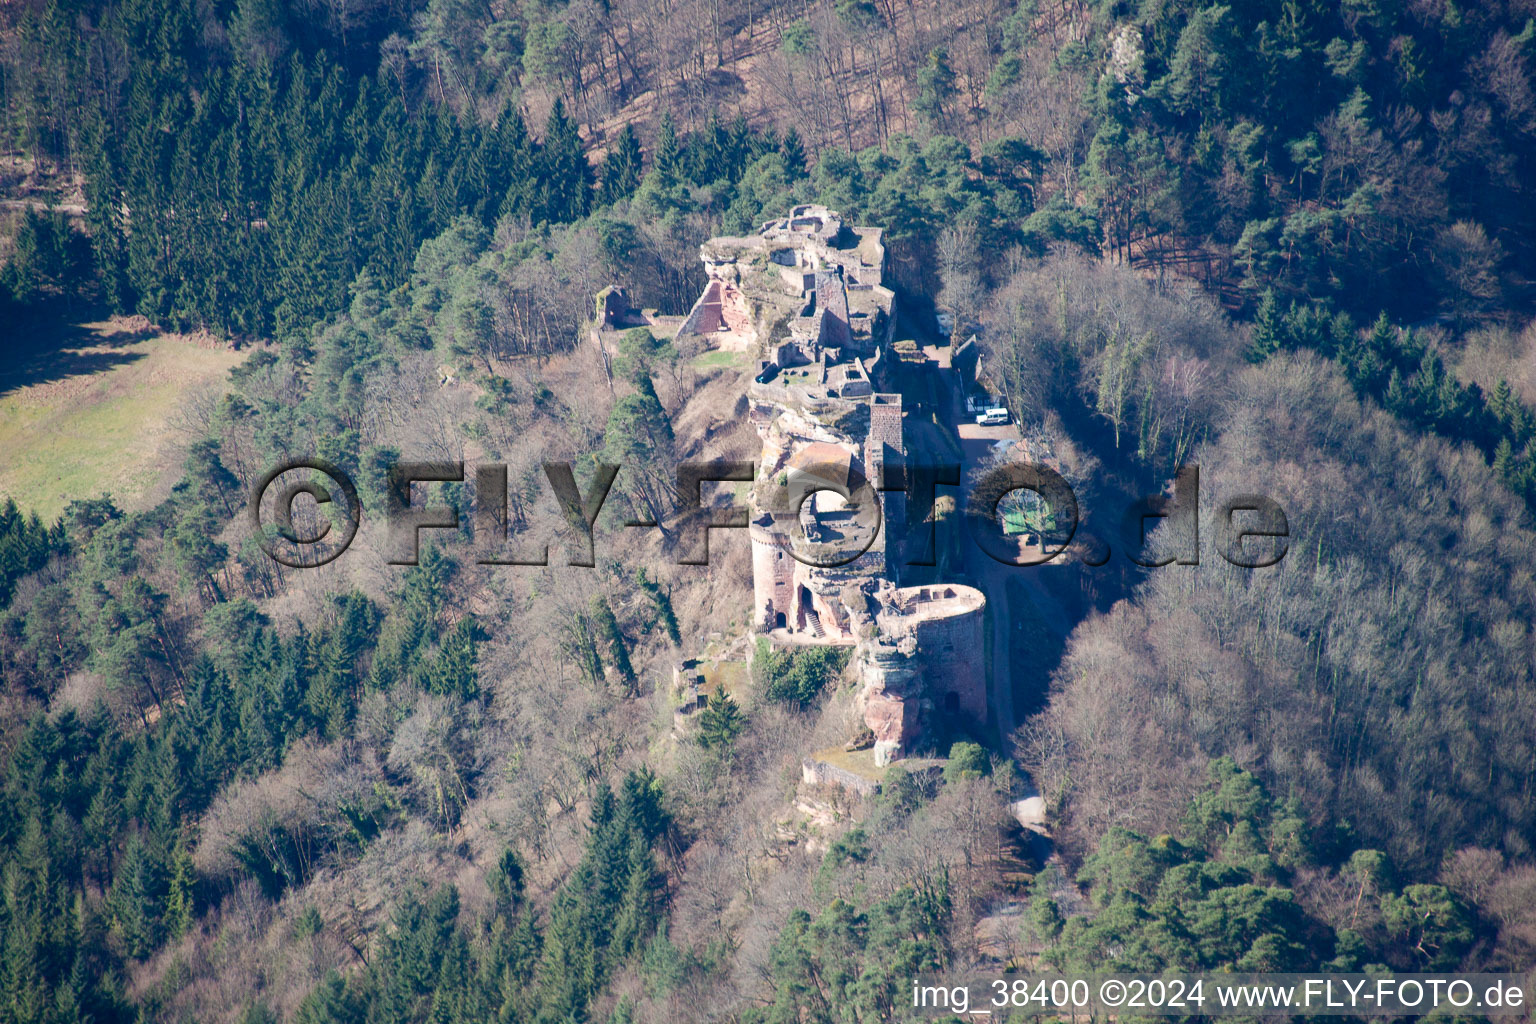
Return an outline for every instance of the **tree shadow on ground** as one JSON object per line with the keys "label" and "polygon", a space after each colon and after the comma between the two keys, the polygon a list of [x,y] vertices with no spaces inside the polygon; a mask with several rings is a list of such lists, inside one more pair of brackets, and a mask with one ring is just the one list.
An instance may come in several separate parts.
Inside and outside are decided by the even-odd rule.
{"label": "tree shadow on ground", "polygon": [[107,319],[106,310],[77,308],[39,313],[11,323],[0,329],[0,397],[25,387],[94,374],[142,359],[145,352],[131,351],[130,347],[161,332],[152,327],[103,332],[91,326]]}

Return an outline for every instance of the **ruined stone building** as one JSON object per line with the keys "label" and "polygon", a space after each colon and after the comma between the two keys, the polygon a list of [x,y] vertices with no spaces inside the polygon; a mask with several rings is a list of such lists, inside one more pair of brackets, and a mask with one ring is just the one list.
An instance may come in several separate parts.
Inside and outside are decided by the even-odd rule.
{"label": "ruined stone building", "polygon": [[860,684],[859,701],[879,765],[912,752],[941,715],[982,726],[988,718],[981,591],[959,584],[903,586],[907,452],[901,395],[889,389],[893,359],[889,351],[896,317],[895,294],[883,284],[885,255],[880,229],[845,225],[836,213],[820,206],[800,206],[786,218],[768,222],[751,238],[714,238],[700,247],[709,283],[678,331],[678,340],[755,353],[760,371],[749,388],[749,415],[763,442],[751,513],[755,628],[776,642],[851,645]]}
{"label": "ruined stone building", "polygon": [[678,339],[698,338],[710,346],[756,352],[781,366],[804,366],[824,361],[837,366],[852,358],[868,360],[882,352],[893,328],[894,293],[883,284],[885,253],[880,229],[846,227],[836,213],[819,206],[801,206],[790,217],[766,223],[751,237],[718,237],[705,242],[700,251],[709,283],[678,330]]}

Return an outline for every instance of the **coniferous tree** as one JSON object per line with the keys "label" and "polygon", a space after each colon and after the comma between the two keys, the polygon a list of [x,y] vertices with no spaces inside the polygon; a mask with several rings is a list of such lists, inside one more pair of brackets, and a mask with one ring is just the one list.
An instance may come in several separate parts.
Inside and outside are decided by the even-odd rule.
{"label": "coniferous tree", "polygon": [[107,901],[115,929],[121,938],[129,955],[138,958],[146,957],[159,943],[163,935],[166,889],[163,867],[139,836],[135,835],[129,840]]}
{"label": "coniferous tree", "polygon": [[172,870],[166,903],[165,925],[168,936],[173,939],[179,938],[189,930],[196,916],[196,910],[193,891],[195,880],[192,858],[184,846],[178,845],[172,863]]}
{"label": "coniferous tree", "polygon": [[798,132],[792,125],[785,133],[779,147],[786,168],[791,178],[796,179],[804,177],[806,173],[806,155],[802,141]]}
{"label": "coniferous tree", "polygon": [[1508,423],[1513,401],[1513,391],[1507,379],[1501,377],[1493,391],[1489,396],[1486,405],[1487,411],[1494,421],[1502,426]]}
{"label": "coniferous tree", "polygon": [[569,222],[584,216],[590,207],[594,178],[593,172],[583,150],[575,121],[567,115],[562,101],[558,99],[550,113],[541,145],[539,166],[540,194],[536,209],[538,218],[555,222]]}
{"label": "coniferous tree", "polygon": [[654,607],[670,641],[676,646],[682,643],[679,624],[669,595],[659,583],[650,578],[643,567],[638,571],[636,581],[638,586],[651,597]]}
{"label": "coniferous tree", "polygon": [[426,687],[430,692],[456,697],[461,700],[471,700],[479,695],[477,646],[486,636],[473,617],[466,616],[458,622],[441,645],[435,660],[427,674]]}
{"label": "coniferous tree", "polygon": [[505,185],[499,215],[515,217],[531,216],[538,201],[537,190],[537,172],[542,163],[542,150],[529,134],[520,113],[509,109],[503,116],[496,133],[501,165],[505,168]]}
{"label": "coniferous tree", "polygon": [[932,132],[942,131],[947,126],[953,101],[959,91],[956,85],[956,75],[950,63],[947,51],[941,47],[932,50],[917,77],[917,95],[911,105]]}
{"label": "coniferous tree", "polygon": [[614,142],[604,160],[599,205],[608,205],[632,195],[639,186],[642,175],[642,154],[638,136],[631,124],[626,124]]}
{"label": "coniferous tree", "polygon": [[1276,294],[1272,288],[1266,290],[1261,298],[1251,330],[1251,340],[1246,356],[1249,362],[1262,363],[1285,345],[1285,327]]}
{"label": "coniferous tree", "polygon": [[593,617],[608,646],[610,657],[618,674],[631,694],[636,693],[638,681],[630,660],[627,642],[616,618],[606,598],[598,594],[592,600],[591,604]]}
{"label": "coniferous tree", "polygon": [[712,698],[699,717],[698,743],[707,749],[729,747],[745,726],[739,707],[728,693],[722,691]]}
{"label": "coniferous tree", "polygon": [[336,970],[330,970],[325,976],[315,990],[308,995],[300,1005],[295,1018],[296,1024],[361,1024],[363,1014],[355,999],[348,989],[345,979]]}
{"label": "coniferous tree", "polygon": [[754,157],[752,132],[743,113],[738,112],[727,130],[725,142],[725,160],[729,179],[733,184],[738,183],[745,169]]}
{"label": "coniferous tree", "polygon": [[659,124],[652,166],[665,188],[679,181],[682,172],[680,147],[673,122],[669,111],[663,111]]}

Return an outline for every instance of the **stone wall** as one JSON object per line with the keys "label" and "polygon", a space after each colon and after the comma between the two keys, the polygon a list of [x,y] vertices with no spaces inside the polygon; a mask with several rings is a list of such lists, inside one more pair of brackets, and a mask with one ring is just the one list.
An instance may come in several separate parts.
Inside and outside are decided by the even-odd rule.
{"label": "stone wall", "polygon": [[885,583],[878,591],[877,631],[859,645],[856,663],[865,722],[876,735],[875,756],[878,764],[908,756],[936,714],[963,719],[980,729],[989,719],[983,623],[985,599],[979,590],[954,583],[896,589]]}
{"label": "stone wall", "polygon": [[802,761],[802,779],[806,784],[837,785],[863,796],[871,795],[880,789],[878,783],[861,775],[816,759],[807,758]]}
{"label": "stone wall", "polygon": [[899,453],[905,450],[902,423],[902,398],[899,393],[875,394],[871,403],[870,414],[869,441],[887,445]]}
{"label": "stone wall", "polygon": [[915,633],[933,698],[943,706],[953,701],[950,711],[958,711],[979,725],[988,721],[988,697],[986,684],[983,609],[979,608],[950,616],[918,622]]}
{"label": "stone wall", "polygon": [[[787,532],[781,529],[775,532],[754,523],[750,528],[753,558],[754,617],[758,630],[769,630],[793,625],[795,616],[794,599],[794,579],[796,562],[786,547]],[[782,624],[778,620],[779,615],[785,616]]]}
{"label": "stone wall", "polygon": [[850,344],[849,310],[841,273],[823,270],[816,273],[815,282],[818,322],[817,339],[823,346],[840,347]]}

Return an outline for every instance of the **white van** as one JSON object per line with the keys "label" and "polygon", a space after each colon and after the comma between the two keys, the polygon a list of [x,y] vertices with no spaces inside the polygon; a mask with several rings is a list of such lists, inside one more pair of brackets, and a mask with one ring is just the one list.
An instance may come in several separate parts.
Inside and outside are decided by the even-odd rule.
{"label": "white van", "polygon": [[981,425],[1005,425],[1011,420],[1006,408],[998,407],[991,407],[976,416],[976,424]]}

